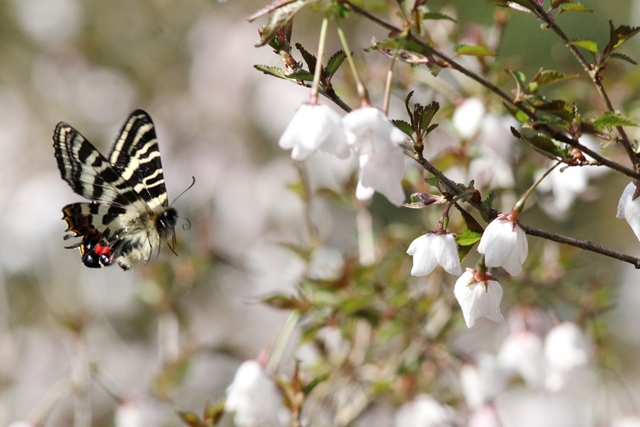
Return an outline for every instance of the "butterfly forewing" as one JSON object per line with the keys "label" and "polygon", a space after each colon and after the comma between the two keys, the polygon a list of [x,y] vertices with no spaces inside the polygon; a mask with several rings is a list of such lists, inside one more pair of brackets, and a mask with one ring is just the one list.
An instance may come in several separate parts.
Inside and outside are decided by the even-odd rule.
{"label": "butterfly forewing", "polygon": [[148,114],[141,110],[136,110],[122,128],[120,136],[114,145],[109,158],[110,163],[117,169],[130,186],[148,205],[152,209],[162,206],[166,206],[168,202],[157,139],[154,126]]}
{"label": "butterfly forewing", "polygon": [[64,122],[57,125],[54,135],[54,151],[62,177],[75,192],[91,200],[91,203],[75,203],[63,207],[63,218],[67,223],[70,237],[82,237],[81,242],[71,246],[80,248],[83,263],[90,267],[109,265],[116,261],[125,270],[141,260],[148,260],[152,252],[173,236],[176,212],[168,206],[157,139],[152,121],[148,114],[139,109],[130,115],[113,147],[108,160],[76,130]]}

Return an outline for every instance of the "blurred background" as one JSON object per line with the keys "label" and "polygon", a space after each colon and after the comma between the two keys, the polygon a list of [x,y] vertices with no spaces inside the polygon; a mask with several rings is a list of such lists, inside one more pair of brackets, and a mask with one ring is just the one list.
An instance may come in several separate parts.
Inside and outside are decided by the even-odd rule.
{"label": "blurred background", "polygon": [[[307,100],[308,90],[255,71],[253,64],[282,65],[269,47],[254,48],[263,19],[249,25],[245,18],[265,5],[262,1],[70,0],[5,0],[0,3],[0,387],[0,425],[47,413],[47,426],[68,426],[79,405],[91,406],[94,426],[114,425],[114,407],[131,405],[144,409],[146,425],[180,425],[173,408],[201,411],[206,401],[220,398],[241,361],[259,356],[285,322],[287,313],[263,306],[259,299],[275,291],[292,292],[306,265],[282,244],[306,241],[305,206],[289,186],[300,179],[296,167],[276,143],[300,103]],[[95,270],[83,267],[77,251],[64,250],[62,206],[81,200],[60,177],[52,151],[52,131],[59,121],[70,123],[105,154],[130,112],[139,107],[149,112],[156,125],[169,197],[173,201],[196,177],[196,184],[173,205],[179,211],[177,258],[164,247],[158,258],[124,273],[117,267]],[[614,220],[615,205],[628,179],[608,174],[592,182],[560,221],[536,207],[522,217],[526,223],[640,255],[640,245],[624,221]],[[624,264],[588,254],[578,257],[571,274],[577,289],[595,276],[611,284],[617,304],[606,316],[631,391],[639,392],[637,357],[640,343],[636,325],[640,323],[640,274]],[[519,15],[506,28],[501,54],[531,77],[540,66],[552,66],[571,73],[580,71],[560,44],[532,20]],[[617,24],[639,25],[640,5],[629,1],[582,2],[600,13],[560,19],[571,37],[607,40],[609,16]],[[329,200],[314,203],[312,215],[325,239],[348,255],[356,252],[355,214]],[[636,122],[640,72],[627,64],[611,72],[613,100]],[[492,6],[482,1],[430,1],[435,10],[446,4],[462,23],[491,24]],[[293,38],[315,53],[320,19],[307,9],[297,17]],[[397,211],[376,197],[373,208],[381,224],[419,221],[421,213]],[[355,45],[365,46],[373,35],[382,40],[387,34],[356,17],[348,28]],[[66,395],[65,381],[87,379],[89,370],[96,379],[90,383],[90,401],[82,403]],[[380,55],[357,52],[358,60],[369,61],[364,78],[381,80],[387,63]],[[332,187],[331,178],[320,162],[313,175],[323,186]],[[355,94],[345,67],[344,100],[355,106]],[[402,115],[402,94],[391,109],[391,116]],[[382,85],[370,88],[376,104],[382,97]],[[330,35],[329,52],[340,49],[335,36]],[[353,168],[329,170],[349,178]],[[373,10],[384,14],[385,2],[372,3]]]}

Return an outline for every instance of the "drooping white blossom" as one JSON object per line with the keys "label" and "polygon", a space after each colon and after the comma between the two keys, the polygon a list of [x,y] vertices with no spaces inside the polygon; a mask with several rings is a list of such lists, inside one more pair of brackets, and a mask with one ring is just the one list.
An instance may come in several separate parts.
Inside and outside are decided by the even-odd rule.
{"label": "drooping white blossom", "polygon": [[477,98],[469,98],[460,104],[456,109],[453,115],[453,125],[455,129],[463,138],[468,139],[475,135],[478,131],[481,123],[486,111],[483,102]]}
{"label": "drooping white blossom", "polygon": [[517,222],[512,222],[506,215],[501,215],[490,223],[485,230],[480,241],[477,251],[485,255],[485,262],[488,267],[502,267],[511,275],[518,275],[522,270],[522,266],[528,254],[528,245],[525,233]]}
{"label": "drooping white blossom", "polygon": [[404,156],[401,146],[407,136],[395,126],[379,109],[372,107],[363,107],[347,114],[343,119],[343,124],[346,134],[348,143],[356,152],[359,156],[360,169],[356,197],[361,200],[368,200],[376,190],[386,197],[389,201],[397,206],[401,205],[405,198],[401,183],[404,173]]}
{"label": "drooping white blossom", "polygon": [[302,104],[297,111],[286,129],[280,138],[279,144],[282,149],[292,149],[292,160],[303,160],[317,150],[331,154],[343,159],[349,157],[350,150],[347,144],[340,115],[326,105],[316,104]]}
{"label": "drooping white blossom", "polygon": [[551,391],[557,391],[563,388],[575,373],[588,367],[593,352],[593,348],[592,344],[581,330],[576,324],[569,322],[563,322],[549,331],[546,337],[544,351],[547,367],[546,388]]}
{"label": "drooping white blossom", "polygon": [[484,352],[480,352],[475,354],[471,363],[464,363],[460,369],[460,381],[464,397],[469,409],[474,410],[482,407],[493,402],[498,395],[504,391],[508,384],[509,374],[508,370],[504,368],[492,354]]}
{"label": "drooping white blossom", "polygon": [[455,411],[450,407],[442,404],[428,394],[419,394],[411,400],[403,404],[395,413],[394,422],[394,427],[441,427],[458,425],[457,424]]}
{"label": "drooping white blossom", "polygon": [[234,413],[234,424],[239,427],[283,426],[288,425],[288,413],[283,404],[280,392],[273,380],[269,377],[258,362],[254,360],[247,360],[239,367],[232,383],[228,386],[225,404],[225,412]]}
{"label": "drooping white blossom", "polygon": [[[502,322],[504,319],[500,311],[500,303],[502,298],[503,292],[501,285],[489,275],[485,273],[481,273],[473,269],[468,269],[456,282],[454,289],[454,294],[461,307],[467,327],[471,328],[479,318],[485,317],[496,322]],[[478,276],[485,276],[484,278]]]}
{"label": "drooping white blossom", "polygon": [[504,366],[520,376],[525,382],[528,387],[534,389],[539,389],[544,385],[545,379],[545,367],[544,346],[542,337],[527,328],[512,330],[505,340],[502,344],[498,354],[498,360]]}
{"label": "drooping white blossom", "polygon": [[638,187],[636,183],[632,182],[626,186],[620,199],[618,205],[616,217],[619,218],[624,219],[628,222],[638,239],[640,239],[640,197],[633,199],[633,197]]}
{"label": "drooping white blossom", "polygon": [[421,276],[430,274],[437,265],[441,265],[448,273],[455,275],[461,275],[462,271],[456,243],[453,234],[438,234],[431,232],[417,238],[412,242],[407,250],[407,254],[413,256],[413,266],[411,272],[411,276]]}

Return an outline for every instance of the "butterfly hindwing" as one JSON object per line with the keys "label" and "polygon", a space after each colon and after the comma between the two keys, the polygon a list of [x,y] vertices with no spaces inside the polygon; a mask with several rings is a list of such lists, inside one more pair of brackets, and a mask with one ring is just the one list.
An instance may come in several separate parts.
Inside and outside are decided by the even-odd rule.
{"label": "butterfly hindwing", "polygon": [[168,205],[157,140],[152,120],[143,110],[137,110],[130,115],[112,149],[108,160],[87,140],[77,130],[65,123],[58,123],[54,135],[54,151],[62,177],[76,193],[90,199],[92,203],[75,203],[63,207],[63,218],[67,224],[68,238],[81,237],[81,241],[69,248],[80,248],[83,263],[89,267],[107,266],[116,261],[125,270],[141,260],[148,260],[154,249],[159,249],[160,244],[172,240],[177,212]]}

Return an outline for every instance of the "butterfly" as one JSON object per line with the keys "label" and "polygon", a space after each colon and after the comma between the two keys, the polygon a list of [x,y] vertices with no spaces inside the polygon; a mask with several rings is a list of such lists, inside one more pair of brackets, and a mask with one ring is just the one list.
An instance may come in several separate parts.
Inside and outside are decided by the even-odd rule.
{"label": "butterfly", "polygon": [[54,154],[62,177],[76,193],[90,200],[90,202],[69,204],[62,209],[63,219],[67,224],[65,240],[81,236],[81,241],[66,248],[79,248],[83,264],[88,267],[98,268],[116,263],[125,271],[140,261],[148,261],[154,251],[166,242],[173,252],[175,244],[175,228],[178,211],[169,206],[157,138],[152,119],[145,111],[136,110],[129,117],[120,132],[107,159],[85,138],[75,128],[61,121],[56,127],[53,137]]}

